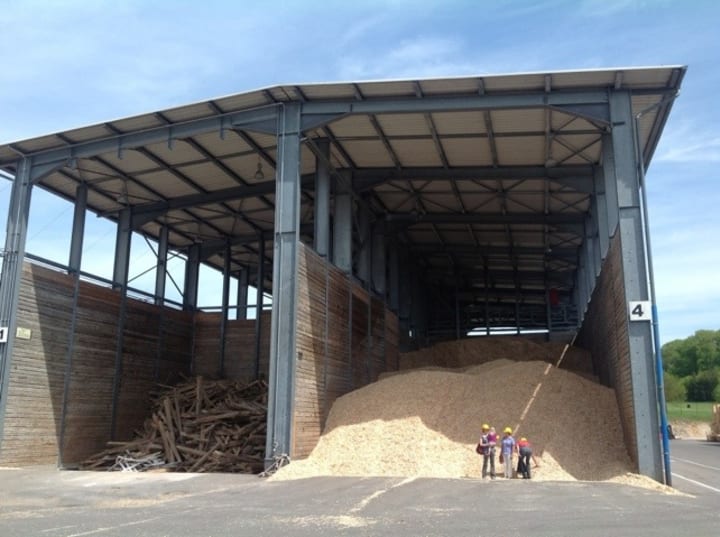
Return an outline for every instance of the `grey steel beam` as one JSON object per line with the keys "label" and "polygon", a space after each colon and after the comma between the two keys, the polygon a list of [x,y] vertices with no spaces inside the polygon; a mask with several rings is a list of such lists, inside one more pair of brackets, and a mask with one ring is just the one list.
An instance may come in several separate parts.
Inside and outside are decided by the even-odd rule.
{"label": "grey steel beam", "polygon": [[168,243],[169,241],[169,230],[167,226],[161,226],[158,244],[155,290],[155,305],[163,305],[165,296],[165,288],[167,276]]}
{"label": "grey steel beam", "polygon": [[128,279],[129,262],[132,236],[131,218],[132,216],[130,208],[126,208],[121,211],[117,225],[113,274],[113,289],[122,288],[126,283]]}
{"label": "grey steel beam", "polygon": [[[229,113],[224,115],[176,123],[125,134],[116,134],[103,139],[86,142],[79,142],[66,147],[41,151],[33,154],[33,166],[42,166],[47,164],[68,163],[74,159],[90,157],[113,152],[121,155],[124,150],[190,137],[209,132],[216,132],[220,134],[234,128],[252,128],[255,124],[260,125],[277,119],[277,108],[274,104],[253,109]],[[0,160],[0,165],[6,163]]]}
{"label": "grey steel beam", "polygon": [[609,247],[609,240],[611,233],[608,221],[608,209],[605,191],[605,180],[603,167],[597,167],[593,178],[594,192],[592,199],[592,208],[596,215],[595,219],[597,224],[598,231],[599,253],[600,259],[604,260],[607,254]]}
{"label": "grey steel beam", "polygon": [[613,137],[610,135],[604,135],[602,143],[602,166],[607,213],[607,222],[608,236],[613,238],[617,229],[619,218],[619,206],[617,178],[616,175],[616,168]]}
{"label": "grey steel beam", "polygon": [[254,379],[260,379],[260,374],[261,337],[262,334],[263,322],[262,316],[264,301],[265,262],[265,240],[261,236],[258,249],[258,258],[256,280],[256,314],[254,328],[255,326],[254,355]]}
{"label": "grey steel beam", "polygon": [[[614,91],[611,95],[612,141],[619,213],[619,229],[622,248],[622,260],[625,295],[628,301],[649,301],[649,290],[647,277],[648,261],[645,254],[644,233],[637,160],[635,150],[634,118],[632,112],[631,93]],[[628,324],[629,352],[629,364],[631,369],[634,419],[636,442],[636,459],[639,472],[664,483],[663,457],[659,439],[661,433],[658,411],[658,399],[651,323],[643,321],[630,322]]]}
{"label": "grey steel beam", "polygon": [[2,445],[5,414],[12,356],[17,325],[17,310],[22,274],[22,267],[25,251],[32,186],[31,178],[32,165],[30,159],[23,159],[16,165],[17,172],[12,185],[7,218],[5,246],[2,254],[2,269],[0,281],[0,329],[4,330],[7,341],[0,344],[0,448]]}
{"label": "grey steel beam", "polygon": [[384,298],[387,290],[386,276],[387,268],[387,258],[385,238],[384,221],[379,221],[375,223],[372,238],[372,252],[371,259],[372,265],[371,276],[372,286],[377,293]]}
{"label": "grey steel beam", "polygon": [[301,109],[298,103],[286,103],[281,109],[278,133],[278,171],[277,178],[273,266],[272,321],[270,347],[269,389],[266,452],[265,461],[268,466],[274,463],[278,457],[291,455],[292,445],[293,399],[295,379],[296,355],[297,274],[297,246],[299,239],[300,217],[300,165]]}
{"label": "grey steel beam", "polygon": [[590,105],[608,105],[608,95],[606,91],[591,90],[585,91],[579,90],[547,94],[543,92],[531,93],[427,97],[420,99],[413,97],[387,99],[383,98],[348,101],[314,101],[303,103],[303,113],[314,114],[367,114],[460,111],[541,108],[549,106]]}
{"label": "grey steel beam", "polygon": [[223,259],[222,299],[221,312],[220,341],[220,359],[219,370],[220,378],[224,378],[226,352],[227,350],[226,345],[227,327],[229,315],[230,278],[231,267],[232,263],[232,252],[230,244],[226,244]]}
{"label": "grey steel beam", "polygon": [[200,261],[200,244],[195,244],[189,248],[185,268],[185,278],[183,294],[183,309],[187,311],[192,311],[196,309],[197,305]]}
{"label": "grey steel beam", "polygon": [[[414,243],[409,246],[412,251],[425,254],[443,254],[449,252],[461,256],[464,254],[480,254],[490,256],[509,256],[511,252],[510,246],[502,246],[462,243],[447,243],[443,245],[425,242],[426,243]],[[545,257],[571,259],[576,259],[578,254],[578,247],[549,247],[513,246],[511,251],[520,256]]]}
{"label": "grey steel beam", "polygon": [[332,250],[333,262],[337,267],[347,273],[352,273],[352,230],[353,204],[352,195],[349,185],[352,182],[348,180],[343,183],[337,182],[335,191],[334,202],[333,225],[333,248]]}
{"label": "grey steel beam", "polygon": [[363,207],[357,207],[357,216],[360,244],[357,252],[356,263],[356,272],[359,279],[365,283],[370,283],[371,261],[372,250],[371,245],[372,240],[371,221],[371,216],[367,210]]}
{"label": "grey steel beam", "polygon": [[389,249],[388,250],[389,280],[388,284],[389,298],[389,306],[393,311],[398,312],[400,299],[400,271],[399,260],[398,245],[396,240],[391,240]]}
{"label": "grey steel beam", "polygon": [[[237,282],[237,298],[236,319],[247,319],[248,294],[249,280],[249,271],[248,267],[242,267],[238,273]],[[259,256],[261,260],[263,256]]]}
{"label": "grey steel beam", "polygon": [[70,272],[75,273],[80,271],[81,265],[82,253],[86,215],[88,188],[86,184],[79,184],[76,189],[76,195],[74,207],[74,212],[70,251],[68,266]]}
{"label": "grey steel beam", "polygon": [[328,139],[320,139],[315,142],[319,150],[325,158],[316,157],[316,173],[314,207],[314,247],[316,252],[323,258],[327,258],[329,254],[330,226],[329,210],[330,192],[330,171],[326,163],[330,160],[330,143]]}
{"label": "grey steel beam", "polygon": [[487,213],[427,213],[423,214],[417,213],[387,213],[384,219],[388,222],[402,222],[411,224],[432,223],[430,224],[454,223],[499,224],[544,224],[548,225],[561,224],[575,224],[584,222],[585,215],[579,212],[574,213],[557,213],[553,214],[533,213],[499,213],[495,214]]}

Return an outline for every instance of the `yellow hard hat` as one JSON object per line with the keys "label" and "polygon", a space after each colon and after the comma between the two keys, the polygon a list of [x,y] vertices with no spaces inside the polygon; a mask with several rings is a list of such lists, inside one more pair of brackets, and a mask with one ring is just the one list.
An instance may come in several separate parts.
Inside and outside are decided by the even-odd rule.
{"label": "yellow hard hat", "polygon": [[489,429],[489,425],[487,424],[482,424],[482,429],[485,430]]}
{"label": "yellow hard hat", "polygon": [[512,429],[510,427],[506,427],[503,432],[506,433],[512,433]]}
{"label": "yellow hard hat", "polygon": [[527,442],[527,438],[523,437],[519,440],[522,442]]}

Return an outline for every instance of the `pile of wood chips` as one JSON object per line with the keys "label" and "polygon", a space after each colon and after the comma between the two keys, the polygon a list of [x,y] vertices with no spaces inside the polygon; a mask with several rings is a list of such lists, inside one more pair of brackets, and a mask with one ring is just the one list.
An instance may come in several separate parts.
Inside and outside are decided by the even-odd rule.
{"label": "pile of wood chips", "polygon": [[[625,445],[614,391],[590,379],[583,352],[572,352],[579,374],[557,368],[563,347],[555,344],[548,348],[541,344],[518,340],[477,338],[436,346],[426,355],[415,353],[401,357],[402,371],[384,375],[378,381],[338,398],[333,405],[320,441],[308,458],[296,461],[278,471],[272,479],[294,479],[322,475],[481,478],[482,458],[474,452],[483,422],[495,426],[501,437],[504,427],[512,427],[515,438],[528,437],[540,466],[533,469],[533,480],[605,480],[656,489],[664,487],[651,479],[631,473],[633,467]],[[496,474],[502,476],[502,467],[496,459]]]}
{"label": "pile of wood chips", "polygon": [[154,405],[152,416],[145,421],[143,431],[131,442],[108,442],[109,448],[91,457],[81,464],[81,469],[138,470],[161,468],[175,471],[260,473],[264,466],[268,386],[263,380],[247,383],[231,380],[210,380],[197,377],[182,384],[168,389],[159,395]]}

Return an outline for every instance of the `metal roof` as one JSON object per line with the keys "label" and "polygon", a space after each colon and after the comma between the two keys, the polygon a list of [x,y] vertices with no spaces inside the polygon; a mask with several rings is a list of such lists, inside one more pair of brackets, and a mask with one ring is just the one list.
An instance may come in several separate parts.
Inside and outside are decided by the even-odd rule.
{"label": "metal roof", "polygon": [[[261,126],[263,111],[281,103],[302,102],[322,119],[307,126],[301,151],[301,172],[304,176],[301,217],[303,225],[312,224],[313,182],[319,138],[330,140],[330,164],[335,174],[351,170],[355,192],[411,250],[436,285],[454,286],[460,277],[467,294],[477,289],[532,298],[548,285],[570,292],[584,234],[577,230],[590,208],[592,169],[602,161],[602,137],[611,126],[582,96],[606,97],[610,90],[630,90],[634,114],[653,107],[639,119],[642,154],[647,167],[685,72],[684,65],[410,80],[281,85],[0,145],[0,169],[13,174],[22,155],[43,162],[62,157],[62,164],[37,180],[39,186],[72,201],[79,183],[88,185],[88,209],[115,221],[126,206],[146,216],[134,230],[157,239],[162,226],[168,226],[170,248],[181,251],[200,241],[205,247],[205,261],[221,269],[225,242],[232,242],[232,269],[256,265],[260,233],[267,237],[265,255],[271,259],[274,215],[274,178],[277,155],[276,136]],[[250,127],[224,121],[240,113],[257,114]],[[553,105],[567,96],[578,96],[578,104]]]}

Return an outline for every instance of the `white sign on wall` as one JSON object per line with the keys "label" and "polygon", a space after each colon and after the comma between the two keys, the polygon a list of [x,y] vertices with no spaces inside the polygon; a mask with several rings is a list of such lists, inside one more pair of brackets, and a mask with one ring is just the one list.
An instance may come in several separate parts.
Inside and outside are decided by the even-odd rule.
{"label": "white sign on wall", "polygon": [[650,301],[629,301],[629,315],[630,321],[652,321],[652,314],[651,305]]}
{"label": "white sign on wall", "polygon": [[8,327],[0,327],[0,343],[4,343],[7,342],[8,336]]}

